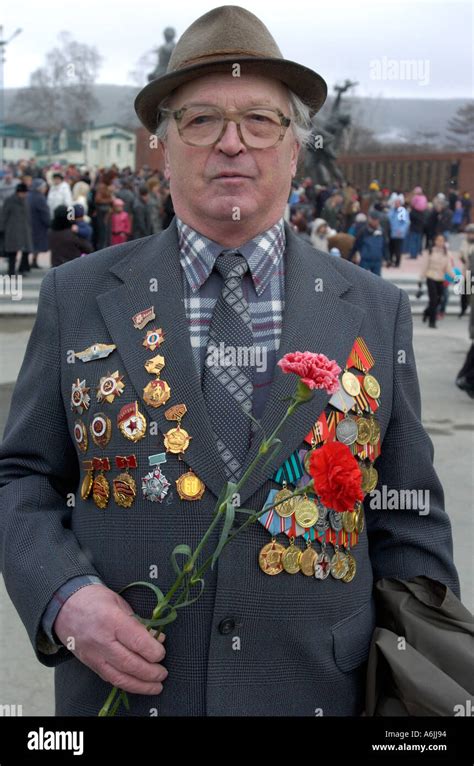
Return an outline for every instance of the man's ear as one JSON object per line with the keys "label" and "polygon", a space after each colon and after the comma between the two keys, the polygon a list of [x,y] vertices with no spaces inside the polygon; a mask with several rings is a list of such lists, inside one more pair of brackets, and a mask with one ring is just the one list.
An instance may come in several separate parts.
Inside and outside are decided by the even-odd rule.
{"label": "man's ear", "polygon": [[296,139],[293,144],[291,155],[290,167],[291,171],[291,177],[294,178],[296,174],[297,170],[298,160],[301,148],[301,145]]}

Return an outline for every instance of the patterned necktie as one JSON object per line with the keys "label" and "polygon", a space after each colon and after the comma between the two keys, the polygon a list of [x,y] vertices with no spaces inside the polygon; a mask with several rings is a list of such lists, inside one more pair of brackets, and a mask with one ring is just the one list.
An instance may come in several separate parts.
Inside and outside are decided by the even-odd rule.
{"label": "patterned necktie", "polygon": [[202,389],[219,452],[223,460],[227,477],[233,481],[237,481],[249,449],[252,422],[246,413],[252,413],[253,379],[253,332],[248,303],[243,294],[242,284],[243,276],[248,271],[248,263],[240,253],[232,251],[223,253],[216,258],[215,267],[222,277],[224,282],[220,296],[215,305],[210,325],[208,343],[202,378]]}

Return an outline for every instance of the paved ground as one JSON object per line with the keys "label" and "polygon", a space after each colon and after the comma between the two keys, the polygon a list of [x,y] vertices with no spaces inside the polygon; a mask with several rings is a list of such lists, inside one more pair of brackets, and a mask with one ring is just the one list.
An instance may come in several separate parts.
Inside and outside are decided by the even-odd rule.
{"label": "paved ground", "polygon": [[[460,574],[463,601],[470,610],[474,611],[473,531],[474,461],[474,427],[473,402],[453,385],[455,376],[462,364],[468,347],[467,320],[449,316],[439,324],[439,329],[431,330],[422,324],[420,317],[415,317],[415,345],[423,402],[423,420],[435,444],[435,464],[445,489],[446,506],[452,520],[456,563]],[[23,705],[23,715],[54,715],[53,672],[37,662],[24,629],[6,593],[0,577],[0,704]],[[2,318],[0,334],[0,434],[3,430],[14,381],[22,359],[33,318]]]}

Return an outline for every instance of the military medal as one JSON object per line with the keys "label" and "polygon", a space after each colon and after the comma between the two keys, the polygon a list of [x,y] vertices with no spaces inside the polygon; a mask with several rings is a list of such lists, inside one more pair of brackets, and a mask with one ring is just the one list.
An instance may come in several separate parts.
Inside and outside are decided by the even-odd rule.
{"label": "military medal", "polygon": [[177,420],[177,427],[169,430],[164,434],[164,443],[167,452],[181,455],[186,451],[192,438],[185,429],[181,428],[181,421],[187,410],[186,404],[182,404],[174,405],[166,410],[164,414],[167,420]]}
{"label": "military medal", "polygon": [[285,484],[287,483],[296,484],[303,475],[304,473],[298,449],[296,450],[290,456],[277,470],[273,478],[274,481],[280,484]]}
{"label": "military medal", "polygon": [[131,441],[135,442],[144,437],[146,432],[146,420],[144,415],[138,410],[138,402],[136,401],[123,406],[117,416],[117,424],[123,436]]}
{"label": "military medal", "polygon": [[165,365],[165,360],[164,356],[160,355],[155,355],[157,356],[151,358],[146,361],[144,365],[146,370],[151,374],[159,375],[161,371]]}
{"label": "military medal", "polygon": [[350,511],[346,511],[342,513],[342,522],[343,528],[346,532],[350,533],[354,532],[356,525],[356,516],[355,512]]}
{"label": "military medal", "polygon": [[302,556],[302,552],[299,547],[295,545],[294,536],[290,537],[290,546],[284,550],[284,552],[281,557],[281,562],[285,571],[291,574],[294,574],[300,571],[300,561]]}
{"label": "military medal", "polygon": [[331,508],[332,509],[328,509],[328,513],[329,523],[332,529],[337,532],[341,531],[343,528],[342,513],[338,512]]}
{"label": "military medal", "polygon": [[313,526],[317,521],[319,517],[319,513],[318,508],[315,502],[305,495],[301,498],[295,498],[297,500],[294,511],[296,521],[301,527],[308,528]]}
{"label": "military medal", "polygon": [[142,478],[142,491],[145,499],[155,502],[162,502],[170,487],[170,483],[162,471],[159,465],[167,459],[163,452],[149,457],[149,464],[153,469]]}
{"label": "military medal", "polygon": [[166,381],[160,379],[160,373],[165,365],[165,361],[164,356],[158,355],[146,361],[144,365],[148,372],[158,376],[143,389],[143,397],[145,402],[151,406],[156,408],[166,403],[170,397],[171,393],[170,387]]}
{"label": "military medal", "polygon": [[81,499],[86,500],[89,496],[92,488],[93,482],[93,469],[92,460],[86,460],[82,462],[87,472],[83,478],[81,485]]}
{"label": "military medal", "polygon": [[259,553],[259,566],[265,574],[272,575],[278,574],[283,570],[282,557],[285,551],[284,546],[276,542],[276,539],[273,537],[271,542],[263,546]]}
{"label": "military medal", "polygon": [[89,390],[90,392],[90,387],[86,387],[86,383],[85,379],[81,381],[77,378],[76,382],[72,384],[71,399],[71,409],[81,415],[85,410],[89,409],[90,401]]}
{"label": "military medal", "polygon": [[269,492],[263,508],[263,512],[259,513],[258,520],[271,535],[274,536],[281,532],[285,532],[291,528],[291,521],[290,517],[282,517],[277,514],[273,506],[277,490],[273,488]]}
{"label": "military medal", "polygon": [[317,553],[312,547],[311,541],[308,539],[306,542],[307,547],[302,553],[301,557],[299,560],[300,569],[303,574],[307,576],[314,576],[314,571],[315,562],[317,558]]}
{"label": "military medal", "polygon": [[357,420],[357,436],[356,440],[359,445],[365,445],[368,443],[371,433],[371,425],[368,419],[360,416]]}
{"label": "military medal", "polygon": [[125,385],[122,381],[123,377],[117,369],[114,373],[109,373],[100,379],[99,385],[96,389],[97,393],[96,395],[99,402],[105,401],[111,403],[114,401],[115,397],[120,396],[124,389]]}
{"label": "military medal", "polygon": [[159,347],[164,341],[164,334],[162,328],[154,328],[153,330],[149,330],[146,334],[145,338],[142,345],[152,351]]}
{"label": "military medal", "polygon": [[133,324],[135,328],[140,330],[144,328],[148,322],[155,319],[154,306],[139,312],[132,317]]}
{"label": "military medal", "polygon": [[330,572],[330,566],[331,560],[329,556],[326,551],[326,546],[327,545],[323,544],[321,552],[317,556],[314,562],[314,575],[316,579],[324,580],[329,576]]}
{"label": "military medal", "polygon": [[336,427],[336,436],[337,440],[346,445],[352,445],[357,440],[358,430],[357,422],[352,418],[346,415],[343,419],[339,421]]}
{"label": "military medal", "polygon": [[370,431],[369,442],[371,445],[376,445],[380,438],[380,426],[378,422],[373,415],[369,420]]}
{"label": "military medal", "polygon": [[330,564],[330,572],[332,576],[336,579],[342,579],[347,573],[349,569],[349,565],[347,557],[343,552],[339,550],[338,546],[336,544],[335,548],[335,552],[332,558]]}
{"label": "military medal", "polygon": [[115,344],[96,343],[97,342],[80,352],[74,352],[75,357],[79,358],[83,362],[87,362],[89,361],[107,357],[117,348]]}
{"label": "military medal", "polygon": [[372,375],[366,374],[363,381],[363,385],[365,390],[368,395],[374,399],[378,399],[380,395],[380,386],[376,378]]}
{"label": "military medal", "polygon": [[90,424],[90,430],[93,441],[97,446],[104,448],[109,443],[111,436],[111,429],[112,431],[111,420],[103,413],[97,413],[93,418]]}
{"label": "military medal", "polygon": [[176,481],[177,490],[180,498],[184,500],[192,501],[201,499],[205,491],[205,485],[199,477],[191,470],[181,475]]}
{"label": "military medal", "polygon": [[115,502],[122,507],[129,508],[134,502],[136,495],[136,483],[134,479],[129,473],[129,468],[137,468],[137,461],[134,454],[129,456],[116,456],[115,461],[118,469],[125,469],[125,472],[121,473],[113,479],[113,494]]}
{"label": "military medal", "polygon": [[93,480],[92,489],[92,496],[95,503],[98,508],[103,509],[107,506],[110,495],[110,488],[109,483],[104,473],[105,470],[110,470],[110,462],[108,458],[97,458],[93,457],[92,461],[94,469],[101,471]]}
{"label": "military medal", "polygon": [[83,422],[79,420],[77,420],[74,425],[74,437],[77,445],[81,452],[87,452],[88,442],[87,430]]}
{"label": "military medal", "polygon": [[284,482],[283,488],[276,493],[274,500],[274,509],[279,516],[284,517],[290,517],[294,513],[296,497],[294,497],[292,492],[286,486],[286,482]]}
{"label": "military medal", "polygon": [[358,534],[362,533],[364,528],[364,509],[362,503],[358,502],[356,509],[354,513],[355,519],[355,529]]}
{"label": "military medal", "polygon": [[341,377],[341,383],[344,389],[350,396],[355,397],[359,395],[360,391],[360,383],[355,374],[351,372],[346,369]]}
{"label": "military medal", "polygon": [[349,551],[345,554],[347,559],[348,569],[345,575],[341,578],[343,582],[347,583],[352,581],[355,576],[357,567],[356,560],[352,554]]}

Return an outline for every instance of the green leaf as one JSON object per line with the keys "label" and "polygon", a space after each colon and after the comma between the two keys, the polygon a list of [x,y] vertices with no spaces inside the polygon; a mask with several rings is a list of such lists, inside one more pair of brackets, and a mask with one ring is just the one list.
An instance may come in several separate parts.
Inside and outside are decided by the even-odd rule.
{"label": "green leaf", "polygon": [[[228,500],[227,504],[224,522],[219,541],[212,558],[211,568],[212,570],[224,546],[235,517],[235,506]],[[235,488],[238,485],[234,484]]]}
{"label": "green leaf", "polygon": [[151,618],[143,618],[138,615],[133,615],[146,627],[150,627],[154,628],[168,624],[174,621],[177,617],[177,613],[174,607],[169,607],[170,610],[168,614],[159,617],[155,619]]}
{"label": "green leaf", "polygon": [[256,424],[259,429],[263,432],[263,436],[265,440],[265,432],[259,420],[254,417],[250,412],[246,412],[244,411],[247,416],[252,420],[252,422]]}
{"label": "green leaf", "polygon": [[252,509],[249,509],[237,507],[236,509],[235,509],[237,513],[244,513],[248,515],[253,515],[257,513],[258,512]]}
{"label": "green leaf", "polygon": [[196,580],[189,584],[193,586],[199,583],[201,586],[199,592],[196,596],[174,605],[174,609],[183,608],[181,607],[187,606],[193,603],[199,599],[204,589],[205,584],[204,579],[200,578]]}
{"label": "green leaf", "polygon": [[165,601],[165,597],[163,593],[158,586],[152,583],[144,581],[136,581],[138,582],[133,582],[125,586],[125,587],[118,591],[119,594],[130,588],[134,586],[141,585],[147,587],[152,590],[155,594],[157,598],[157,602],[160,603]]}
{"label": "green leaf", "polygon": [[122,691],[121,693],[121,697],[125,707],[129,712],[130,710],[130,706],[129,702],[128,697],[125,691]]}
{"label": "green leaf", "polygon": [[186,544],[181,544],[176,546],[173,550],[171,554],[171,561],[173,568],[175,572],[178,576],[182,574],[182,570],[179,565],[176,559],[176,555],[178,554],[186,556],[188,560],[192,558],[192,552],[190,546]]}

